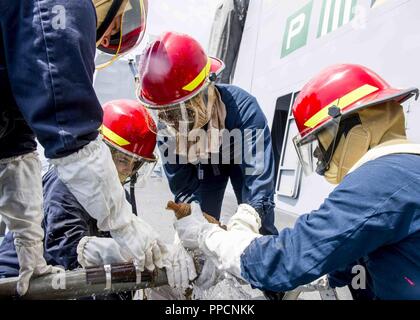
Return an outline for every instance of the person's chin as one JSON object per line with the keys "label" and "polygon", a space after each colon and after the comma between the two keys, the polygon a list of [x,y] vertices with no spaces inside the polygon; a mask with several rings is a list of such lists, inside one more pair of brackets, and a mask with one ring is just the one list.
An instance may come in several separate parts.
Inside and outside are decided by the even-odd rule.
{"label": "person's chin", "polygon": [[123,184],[125,183],[128,178],[127,176],[119,176],[120,183]]}

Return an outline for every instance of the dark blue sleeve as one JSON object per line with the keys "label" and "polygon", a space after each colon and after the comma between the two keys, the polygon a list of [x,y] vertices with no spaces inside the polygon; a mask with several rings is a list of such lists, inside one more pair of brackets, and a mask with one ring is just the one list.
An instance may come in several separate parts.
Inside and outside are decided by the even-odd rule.
{"label": "dark blue sleeve", "polygon": [[[180,156],[174,154],[174,162],[170,161],[171,157],[167,157],[168,161],[164,162],[163,167],[172,193],[173,193],[176,202],[186,202],[188,203],[194,200],[198,200],[194,194],[196,192],[200,185],[196,166],[190,164],[185,160],[180,159]],[[158,144],[161,154],[165,154],[174,150],[169,145],[173,141],[159,141]]]}
{"label": "dark blue sleeve", "polygon": [[41,1],[30,0],[26,1],[0,1],[0,30],[3,36],[3,45],[7,69],[13,96],[20,111],[44,148],[47,158],[59,158],[77,151],[98,136],[98,129],[102,122],[102,109],[93,88],[94,61],[96,49],[96,14],[92,1],[68,0],[45,0]]}
{"label": "dark blue sleeve", "polygon": [[[356,262],[349,265],[344,268],[336,270],[328,274],[328,283],[331,288],[338,288],[347,286],[351,293],[353,300],[368,300],[366,301],[376,300],[377,298],[372,290],[368,287],[363,290],[358,290],[353,288],[352,284],[355,274],[353,271],[353,267],[358,266],[362,266],[366,268],[364,264],[363,260]],[[369,274],[366,275],[369,277]]]}
{"label": "dark blue sleeve", "polygon": [[95,227],[95,222],[82,207],[63,183],[58,178],[52,169],[44,177],[44,209],[45,215],[44,219],[45,239],[45,253],[48,263],[62,266],[69,270],[74,269],[78,267],[77,256],[77,246],[80,240],[85,236],[93,236],[92,231]]}
{"label": "dark blue sleeve", "polygon": [[7,233],[0,246],[0,278],[15,277],[19,275],[19,264],[14,242],[13,234],[11,232]]}
{"label": "dark blue sleeve", "polygon": [[262,237],[252,242],[241,257],[242,275],[255,287],[275,291],[287,291],[315,280],[321,276],[346,266],[366,256],[381,247],[398,242],[408,236],[416,211],[417,202],[413,200],[413,190],[417,190],[419,180],[401,179],[401,175],[395,173],[391,167],[373,161],[362,167],[344,179],[340,186],[335,189],[318,210],[299,217],[293,229],[283,229],[278,236],[270,236]]}
{"label": "dark blue sleeve", "polygon": [[353,277],[354,279],[354,274],[352,274],[352,268],[355,266],[361,264],[357,262],[349,265],[344,268],[341,268],[334,271],[328,274],[328,278],[329,284],[332,288],[341,287],[347,286],[351,284]]}
{"label": "dark blue sleeve", "polygon": [[[85,236],[98,236],[98,232],[95,222],[82,207],[63,183],[58,178],[54,170],[50,169],[43,177],[44,213],[44,218],[43,225],[45,233],[44,246],[44,254],[47,264],[63,266],[66,270],[71,270],[78,267],[77,256],[77,246],[80,240]],[[0,246],[0,277],[8,277],[17,276],[19,272],[19,265],[12,233],[8,233]]]}
{"label": "dark blue sleeve", "polygon": [[248,94],[243,102],[242,100],[237,121],[237,126],[243,133],[244,138],[243,147],[244,150],[241,164],[241,168],[244,179],[243,193],[242,196],[244,202],[250,205],[258,211],[262,218],[273,211],[275,207],[274,200],[274,188],[275,164],[272,146],[271,135],[266,118],[259,105],[255,97]]}

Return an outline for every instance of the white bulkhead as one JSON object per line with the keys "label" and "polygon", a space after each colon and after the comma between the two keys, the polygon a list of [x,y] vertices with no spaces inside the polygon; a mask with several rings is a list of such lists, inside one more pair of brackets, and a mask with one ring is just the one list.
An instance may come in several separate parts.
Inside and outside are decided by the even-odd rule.
{"label": "white bulkhead", "polygon": [[[235,74],[234,84],[250,91],[258,100],[273,131],[273,143],[278,159],[278,166],[276,190],[276,207],[283,212],[300,215],[318,208],[325,198],[333,189],[323,178],[314,174],[309,177],[303,175],[291,140],[297,131],[291,112],[291,106],[296,95],[309,79],[328,66],[339,63],[351,63],[365,65],[379,74],[394,87],[420,87],[420,1],[414,0],[306,0],[281,1],[275,0],[251,0]],[[415,142],[420,142],[420,104],[413,100],[406,104],[408,136]]]}

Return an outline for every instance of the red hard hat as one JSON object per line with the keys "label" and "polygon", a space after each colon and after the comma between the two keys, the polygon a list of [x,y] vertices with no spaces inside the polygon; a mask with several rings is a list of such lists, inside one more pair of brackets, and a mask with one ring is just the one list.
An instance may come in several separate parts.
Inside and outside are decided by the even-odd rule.
{"label": "red hard hat", "polygon": [[104,114],[103,123],[101,128],[101,132],[106,142],[107,142],[120,151],[134,157],[149,160],[155,160],[154,151],[156,144],[156,134],[150,129],[150,125],[153,121],[149,113],[139,102],[131,100],[114,100],[103,105]]}
{"label": "red hard hat", "polygon": [[359,65],[342,64],[329,67],[323,71],[314,78],[302,89],[295,102],[293,108],[293,113],[300,134],[299,141],[307,140],[327,126],[333,118],[329,113],[332,107],[337,107],[341,110],[341,115],[345,116],[358,110],[392,100],[402,103],[414,95],[418,95],[419,91],[415,88],[410,88],[405,90],[393,88],[383,79],[378,75],[369,69]]}
{"label": "red hard hat", "polygon": [[148,107],[159,107],[171,105],[185,101],[196,95],[205,85],[208,81],[211,74],[219,74],[224,68],[224,63],[219,59],[208,57],[201,45],[194,39],[187,35],[171,32],[166,32],[145,50],[140,60],[139,66],[140,84],[138,94],[139,99]]}

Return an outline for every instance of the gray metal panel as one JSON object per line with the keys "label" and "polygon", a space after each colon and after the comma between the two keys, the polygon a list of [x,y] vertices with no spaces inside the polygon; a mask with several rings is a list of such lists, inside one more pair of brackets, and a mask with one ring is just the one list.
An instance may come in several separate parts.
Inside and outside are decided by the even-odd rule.
{"label": "gray metal panel", "polygon": [[5,236],[7,228],[6,229],[6,225],[3,221],[3,219],[1,215],[0,217],[0,237],[1,237]]}
{"label": "gray metal panel", "polygon": [[125,59],[121,59],[114,62],[113,64],[106,68],[98,71],[95,76],[95,80],[94,85],[96,93],[101,104],[103,104],[109,101],[117,99],[136,99],[135,91],[136,87],[133,73],[130,69],[129,61]]}
{"label": "gray metal panel", "polygon": [[297,93],[296,92],[291,100],[289,115],[287,122],[287,126],[284,138],[283,149],[282,151],[278,173],[276,192],[279,197],[284,197],[290,199],[297,199],[299,195],[301,180],[303,171],[296,153],[294,151],[294,145],[290,143],[291,140],[298,132],[296,127],[291,108],[296,97]]}
{"label": "gray metal panel", "polygon": [[3,237],[5,235],[6,231],[6,224],[5,226],[4,222],[0,221],[0,237]]}
{"label": "gray metal panel", "polygon": [[226,66],[219,77],[221,83],[231,83],[234,75],[236,63],[241,41],[246,18],[249,4],[249,0],[224,0],[217,9],[211,32],[209,44],[208,54],[223,60]]}

